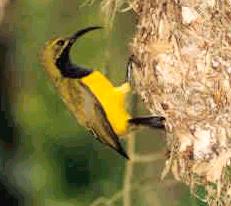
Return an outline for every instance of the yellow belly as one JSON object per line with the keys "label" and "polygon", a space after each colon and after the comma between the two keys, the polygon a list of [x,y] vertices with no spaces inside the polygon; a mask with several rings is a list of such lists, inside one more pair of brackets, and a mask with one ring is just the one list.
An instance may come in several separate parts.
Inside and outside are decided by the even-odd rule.
{"label": "yellow belly", "polygon": [[125,101],[126,95],[130,88],[128,83],[126,83],[119,87],[114,87],[110,81],[101,73],[98,71],[94,71],[94,72],[87,76],[81,79],[81,80],[91,91],[96,97],[101,104],[107,116],[107,118],[116,134],[119,135],[123,135],[127,133],[128,127],[128,120],[130,116],[126,109]]}

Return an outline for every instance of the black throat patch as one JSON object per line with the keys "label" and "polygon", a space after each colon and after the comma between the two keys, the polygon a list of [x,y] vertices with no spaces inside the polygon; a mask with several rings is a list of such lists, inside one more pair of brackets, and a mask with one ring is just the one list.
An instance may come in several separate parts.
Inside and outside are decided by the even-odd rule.
{"label": "black throat patch", "polygon": [[57,59],[55,63],[58,68],[60,71],[63,77],[68,78],[77,79],[81,79],[81,78],[86,76],[92,73],[92,70],[87,68],[82,67],[77,65],[72,64],[70,59],[69,52],[70,48],[68,47],[66,47],[63,51],[63,52],[59,58]]}

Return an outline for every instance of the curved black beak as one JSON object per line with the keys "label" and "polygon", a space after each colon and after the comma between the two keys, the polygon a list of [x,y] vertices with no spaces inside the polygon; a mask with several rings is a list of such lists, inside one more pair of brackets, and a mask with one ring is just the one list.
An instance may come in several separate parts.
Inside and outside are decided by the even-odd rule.
{"label": "curved black beak", "polygon": [[76,32],[70,37],[69,38],[69,46],[71,46],[75,43],[78,38],[91,31],[99,29],[102,29],[103,27],[98,26],[94,26],[92,27],[88,27],[84,29],[80,30]]}
{"label": "curved black beak", "polygon": [[97,29],[101,29],[103,27],[95,26],[93,27],[88,27],[84,29],[78,31],[71,36],[65,39],[69,41],[68,42],[67,46],[65,47],[60,56],[56,61],[56,64],[59,69],[64,77],[71,78],[81,78],[91,73],[92,71],[92,70],[76,65],[72,64],[71,59],[70,61],[70,56],[69,54],[72,46],[76,41],[78,38],[89,32]]}

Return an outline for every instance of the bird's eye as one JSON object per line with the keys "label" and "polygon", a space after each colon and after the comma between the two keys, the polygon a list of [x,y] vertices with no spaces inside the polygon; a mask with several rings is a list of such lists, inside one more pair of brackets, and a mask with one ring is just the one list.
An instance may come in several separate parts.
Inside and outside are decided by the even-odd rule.
{"label": "bird's eye", "polygon": [[65,43],[65,41],[63,40],[59,40],[56,44],[59,46],[63,46]]}

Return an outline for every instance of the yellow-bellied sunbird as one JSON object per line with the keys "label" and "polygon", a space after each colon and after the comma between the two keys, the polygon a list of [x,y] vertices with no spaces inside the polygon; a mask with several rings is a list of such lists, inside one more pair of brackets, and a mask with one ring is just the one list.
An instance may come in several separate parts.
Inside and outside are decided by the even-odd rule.
{"label": "yellow-bellied sunbird", "polygon": [[127,154],[121,145],[118,136],[125,135],[132,124],[137,125],[141,124],[163,129],[164,124],[163,122],[164,118],[155,116],[151,117],[145,117],[131,118],[125,107],[125,98],[130,89],[129,83],[125,83],[118,87],[114,87],[110,81],[99,71],[82,67],[72,63],[70,57],[70,52],[71,48],[78,38],[90,31],[102,28],[100,27],[94,26],[96,27],[89,27],[76,32],[71,36],[54,38],[47,42],[45,47],[42,51],[42,63],[50,78],[60,94],[67,107],[76,118],[80,124],[89,130],[99,140],[103,143],[109,146],[125,157],[128,158]]}

